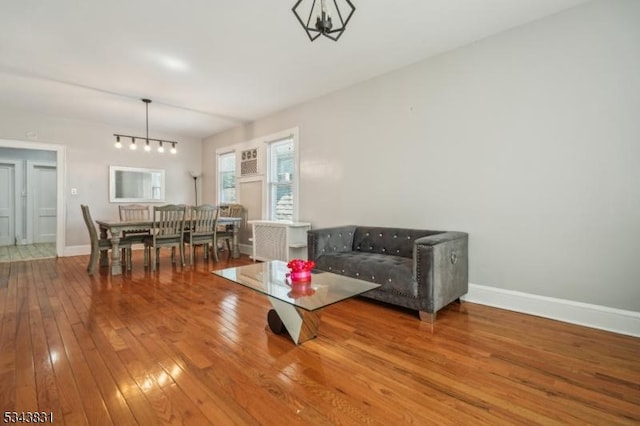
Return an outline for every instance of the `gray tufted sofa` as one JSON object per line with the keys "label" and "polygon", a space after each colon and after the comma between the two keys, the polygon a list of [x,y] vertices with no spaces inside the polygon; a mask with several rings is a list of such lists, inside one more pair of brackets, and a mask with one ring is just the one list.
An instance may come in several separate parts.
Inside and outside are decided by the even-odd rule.
{"label": "gray tufted sofa", "polygon": [[362,296],[419,311],[421,320],[433,322],[438,310],[467,293],[468,289],[468,233],[361,226],[350,225],[341,227],[308,230],[308,259],[315,261],[317,269],[327,271],[381,284],[381,287],[363,294]]}

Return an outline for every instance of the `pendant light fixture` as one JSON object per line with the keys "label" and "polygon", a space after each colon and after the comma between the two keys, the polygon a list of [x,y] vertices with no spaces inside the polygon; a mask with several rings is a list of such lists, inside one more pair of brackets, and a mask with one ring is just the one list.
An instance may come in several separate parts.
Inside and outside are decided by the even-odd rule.
{"label": "pendant light fixture", "polygon": [[158,142],[158,152],[163,153],[164,151],[163,143],[170,143],[171,147],[170,151],[173,155],[177,153],[176,144],[179,142],[149,138],[148,110],[148,106],[152,101],[149,99],[143,99],[141,100],[145,103],[146,109],[146,137],[132,136],[131,135],[115,134],[116,140],[115,147],[119,149],[122,148],[122,144],[120,140],[121,137],[126,138],[130,138],[131,140],[129,147],[132,151],[137,149],[136,138],[145,140],[144,150],[149,153],[151,149],[150,141]]}
{"label": "pendant light fixture", "polygon": [[321,35],[336,41],[340,38],[344,31],[355,10],[355,7],[350,0],[298,0],[292,8],[294,14],[305,30],[309,38],[312,42]]}

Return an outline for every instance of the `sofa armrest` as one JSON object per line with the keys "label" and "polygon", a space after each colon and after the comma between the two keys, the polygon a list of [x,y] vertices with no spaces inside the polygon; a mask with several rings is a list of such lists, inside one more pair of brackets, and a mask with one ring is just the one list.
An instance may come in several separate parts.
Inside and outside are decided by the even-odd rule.
{"label": "sofa armrest", "polygon": [[434,313],[440,309],[468,292],[468,234],[461,232],[445,232],[420,238],[414,242],[414,272],[418,285],[418,294],[432,301],[427,308],[427,312]]}
{"label": "sofa armrest", "polygon": [[353,241],[356,225],[349,225],[338,227],[314,229],[307,231],[308,248],[308,260],[316,261],[318,257],[325,253],[334,253],[351,251],[353,247]]}

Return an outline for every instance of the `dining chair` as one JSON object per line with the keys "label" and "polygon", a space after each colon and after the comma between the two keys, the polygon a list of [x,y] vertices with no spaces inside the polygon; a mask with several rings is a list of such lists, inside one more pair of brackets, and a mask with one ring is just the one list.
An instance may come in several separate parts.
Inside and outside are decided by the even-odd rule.
{"label": "dining chair", "polygon": [[[140,204],[118,205],[120,221],[146,221],[150,220],[150,211],[149,206]],[[125,238],[132,244],[144,244],[144,240],[146,236],[150,235],[150,230],[146,229],[140,229],[142,230],[124,231],[123,234],[123,238]],[[130,262],[132,257],[131,248],[122,250],[123,257],[127,257]]]}
{"label": "dining chair", "polygon": [[[89,275],[93,275],[97,264],[100,252],[110,250],[112,246],[111,240],[107,238],[99,238],[98,234],[90,213],[89,207],[86,205],[81,205],[83,217],[89,233],[91,249],[90,259],[87,268]],[[125,247],[128,245],[130,250],[130,243],[121,240],[121,246]],[[130,271],[130,259],[127,259],[127,267]]]}
{"label": "dining chair", "polygon": [[[233,236],[234,225],[228,224],[221,224],[223,225],[216,224],[216,241],[213,247],[214,257],[215,261],[219,261],[218,250],[218,240],[225,240],[228,252],[228,256],[231,256],[232,251],[231,244]],[[243,206],[240,204],[222,204],[218,206],[218,217],[242,217],[243,211]]]}
{"label": "dining chair", "polygon": [[217,221],[218,210],[214,205],[204,204],[205,205],[194,206],[190,208],[190,223],[187,227],[184,237],[184,242],[189,245],[189,253],[190,265],[194,264],[195,245],[203,245],[204,249],[204,258],[208,260],[209,254],[209,247],[215,247],[216,242],[215,239],[216,235],[215,232]]}
{"label": "dining chair", "polygon": [[172,251],[172,263],[175,263],[175,248],[178,247],[180,252],[180,263],[184,267],[184,231],[186,212],[186,205],[176,205],[154,206],[152,218],[153,223],[151,235],[145,237],[145,265],[149,264],[149,257],[151,257],[151,268],[154,272],[159,261],[160,248],[165,247],[171,247]]}
{"label": "dining chair", "polygon": [[120,220],[123,221],[150,220],[150,215],[149,206],[145,205],[137,204],[131,204],[127,205],[119,205],[119,212]]}

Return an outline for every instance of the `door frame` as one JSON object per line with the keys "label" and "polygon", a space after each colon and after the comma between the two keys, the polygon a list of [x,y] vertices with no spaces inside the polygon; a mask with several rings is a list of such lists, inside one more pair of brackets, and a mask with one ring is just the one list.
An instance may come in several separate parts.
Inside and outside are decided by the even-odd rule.
{"label": "door frame", "polygon": [[18,215],[18,204],[22,202],[22,196],[23,192],[22,188],[23,184],[23,172],[22,167],[23,161],[5,158],[0,157],[0,163],[5,164],[13,165],[13,182],[12,217],[14,244],[18,244],[18,238],[22,239],[24,237],[22,232],[23,228],[22,215]]}
{"label": "door frame", "polygon": [[66,174],[66,146],[57,144],[5,139],[0,139],[0,147],[34,150],[39,150],[52,151],[56,153],[56,164],[57,192],[56,197],[57,201],[56,218],[56,256],[61,257],[64,253],[66,236],[65,219],[66,215],[65,210],[65,199],[64,195],[66,192],[65,178]]}

